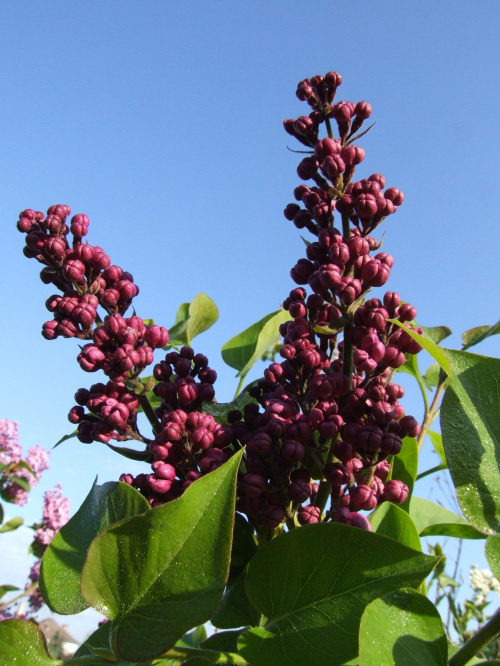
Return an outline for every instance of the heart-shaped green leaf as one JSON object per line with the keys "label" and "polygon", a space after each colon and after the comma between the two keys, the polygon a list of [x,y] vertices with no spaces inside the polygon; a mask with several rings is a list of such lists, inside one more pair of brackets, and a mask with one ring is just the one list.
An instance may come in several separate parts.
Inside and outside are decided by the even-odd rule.
{"label": "heart-shaped green leaf", "polygon": [[62,664],[62,660],[54,660],[48,655],[45,642],[43,635],[34,622],[17,619],[8,619],[0,622],[0,666],[11,666],[14,664],[17,666],[56,666]]}
{"label": "heart-shaped green leaf", "polygon": [[237,376],[242,377],[246,375],[252,367],[280,336],[279,331],[279,327],[282,323],[291,319],[289,312],[284,310],[279,310],[268,315],[229,340],[223,346],[221,352],[224,362],[238,371]]}
{"label": "heart-shaped green leaf", "polygon": [[450,536],[458,538],[475,539],[484,539],[485,535],[471,525],[461,517],[446,509],[428,500],[413,496],[410,503],[410,516],[416,526],[420,536]]}
{"label": "heart-shaped green leaf", "polygon": [[416,527],[408,513],[397,506],[389,502],[382,502],[369,517],[373,532],[393,539],[415,550],[422,551],[419,535]]}
{"label": "heart-shaped green leaf", "polygon": [[217,321],[219,314],[217,307],[212,299],[204,293],[198,293],[190,303],[183,303],[177,311],[176,320],[175,324],[169,329],[170,343],[174,341],[183,344],[190,346],[194,338],[208,329]]}
{"label": "heart-shaped green leaf", "polygon": [[438,344],[443,340],[451,335],[453,331],[446,326],[439,326],[431,327],[419,326],[423,331],[423,335],[429,340],[436,344]]}
{"label": "heart-shaped green leaf", "polygon": [[343,664],[356,655],[359,624],[364,608],[374,599],[401,587],[418,587],[440,559],[425,555],[386,537],[343,524],[321,523],[301,527],[274,539],[259,550],[249,564],[246,583],[248,595],[251,601],[267,620],[263,626],[246,631],[241,635],[238,643],[241,654],[254,666],[268,666],[273,663],[282,666],[302,666],[309,663],[318,666],[334,666]]}
{"label": "heart-shaped green leaf", "polygon": [[193,483],[179,499],[113,525],[96,537],[90,546],[81,579],[82,594],[91,605],[113,621],[112,643],[115,653],[125,660],[138,661],[153,658],[171,648],[186,631],[208,620],[219,602],[228,576],[232,532],[233,528],[236,476],[242,453],[242,450],[221,467]]}
{"label": "heart-shaped green leaf", "polygon": [[499,470],[500,450],[500,360],[462,351],[446,350],[446,354],[453,369],[453,373],[441,407],[441,429],[446,457],[461,508],[467,520],[478,529],[487,534],[500,534],[500,474]]}
{"label": "heart-shaped green leaf", "polygon": [[434,605],[428,598],[412,589],[402,589],[390,593],[372,602],[366,607],[361,620],[359,636],[359,666],[386,666],[393,664],[408,666],[446,666],[448,659],[447,640],[440,614]]}
{"label": "heart-shaped green leaf", "polygon": [[63,615],[79,613],[87,608],[88,604],[82,596],[80,590],[80,576],[90,543],[96,535],[113,523],[125,518],[149,511],[149,504],[139,492],[127,484],[120,482],[109,482],[99,486],[95,483],[80,509],[58,533],[48,547],[42,559],[39,586],[45,601],[51,610]]}

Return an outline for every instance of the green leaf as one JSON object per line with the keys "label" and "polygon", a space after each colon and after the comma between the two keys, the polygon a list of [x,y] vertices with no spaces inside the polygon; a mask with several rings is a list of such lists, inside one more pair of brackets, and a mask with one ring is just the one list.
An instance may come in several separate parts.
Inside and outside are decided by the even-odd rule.
{"label": "green leaf", "polygon": [[151,451],[146,450],[144,451],[138,451],[130,448],[124,447],[120,447],[112,445],[108,443],[106,445],[111,449],[124,457],[128,459],[144,462],[149,460],[152,456]]}
{"label": "green leaf", "polygon": [[65,435],[58,440],[58,442],[51,448],[55,448],[57,447],[62,443],[67,440],[73,438],[77,436],[77,431],[76,429],[73,433]]}
{"label": "green leaf", "polygon": [[500,458],[500,360],[466,352],[445,350],[454,374],[445,393],[441,408],[441,428],[446,457],[461,508],[466,519],[479,530],[487,534],[500,534],[500,476],[498,462]]}
{"label": "green leaf", "polygon": [[402,323],[397,320],[392,319],[386,320],[398,326],[403,329],[427,351],[449,376],[451,375],[451,367],[447,357],[441,348],[432,341],[410,329]]}
{"label": "green leaf", "polygon": [[0,533],[8,532],[13,531],[19,528],[24,522],[23,518],[18,516],[19,517],[14,517],[0,527]]}
{"label": "green leaf", "polygon": [[259,624],[260,614],[249,600],[247,595],[246,586],[246,569],[240,574],[231,580],[226,587],[224,594],[220,603],[211,619],[212,624],[216,627],[222,629],[230,629],[247,625],[253,626]]}
{"label": "green leaf", "polygon": [[80,590],[80,577],[89,546],[94,537],[110,525],[126,517],[149,511],[149,504],[141,494],[126,483],[118,482],[109,482],[99,486],[94,484],[89,494],[78,511],[57,534],[48,547],[42,559],[39,584],[43,598],[51,610],[62,615],[78,613],[87,608],[88,604],[82,596]]}
{"label": "green leaf", "polygon": [[198,648],[201,641],[205,640],[207,637],[207,633],[204,625],[200,625],[190,632],[186,634],[178,641],[177,640],[176,646],[191,648]]}
{"label": "green leaf", "polygon": [[230,576],[240,574],[257,551],[254,534],[254,527],[240,514],[236,512],[233,534],[233,538],[231,550],[231,555]]}
{"label": "green leaf", "polygon": [[2,505],[0,503],[0,526],[3,522],[4,518],[4,510]]}
{"label": "green leaf", "polygon": [[30,491],[31,487],[26,479],[19,477],[9,477],[10,481],[15,484],[19,486],[24,490],[28,492]]}
{"label": "green leaf", "polygon": [[453,331],[446,326],[439,326],[431,327],[419,326],[423,331],[423,335],[429,340],[437,345],[443,340],[451,335]]}
{"label": "green leaf", "polygon": [[136,661],[153,658],[167,650],[189,629],[208,620],[220,600],[228,574],[234,514],[236,476],[243,449],[218,469],[194,482],[179,499],[111,526],[95,538],[89,549],[81,580],[82,594],[91,605],[113,621],[112,643],[115,653],[122,658]]}
{"label": "green leaf", "polygon": [[485,555],[489,565],[491,571],[497,580],[500,580],[500,536],[489,536],[486,541],[485,550]]}
{"label": "green leaf", "polygon": [[404,437],[403,444],[400,453],[394,458],[392,472],[392,478],[399,480],[406,484],[409,489],[408,497],[404,502],[399,505],[401,509],[408,511],[411,497],[415,481],[417,476],[418,464],[418,448],[417,439],[410,437]]}
{"label": "green leaf", "polygon": [[16,619],[8,619],[0,622],[0,666],[12,666],[13,663],[17,666],[51,666],[63,664],[62,660],[55,660],[51,658],[47,652],[45,640],[42,633],[34,622]]}
{"label": "green leaf", "polygon": [[500,333],[500,320],[491,326],[487,325],[475,327],[465,331],[462,335],[463,348],[462,351],[464,351],[472,346],[481,342],[491,336]]}
{"label": "green leaf", "polygon": [[446,509],[428,500],[418,497],[413,496],[410,505],[409,514],[416,526],[421,537],[426,536],[450,536],[458,538],[473,539],[484,539],[485,535],[480,532],[461,517]]}
{"label": "green leaf", "polygon": [[439,457],[441,461],[441,469],[446,469],[448,465],[447,464],[446,457],[443,445],[442,438],[441,434],[431,430],[427,430],[427,434],[435,451]]}
{"label": "green leaf", "polygon": [[7,593],[13,591],[19,590],[20,588],[10,585],[0,585],[0,599]]}
{"label": "green leaf", "polygon": [[289,312],[284,310],[280,310],[271,313],[229,340],[223,346],[221,351],[222,357],[225,363],[238,371],[237,376],[241,377],[246,375],[255,363],[280,336],[279,331],[279,327],[282,323],[291,319]]}
{"label": "green leaf", "polygon": [[359,638],[359,666],[386,666],[393,664],[408,666],[446,666],[448,659],[447,640],[440,614],[434,605],[428,598],[412,589],[402,589],[390,593],[370,603],[365,610],[361,620]]}
{"label": "green leaf", "polygon": [[214,417],[217,422],[227,424],[227,414],[235,409],[243,412],[244,407],[252,402],[257,403],[257,401],[251,396],[249,392],[252,387],[257,385],[259,380],[255,380],[246,386],[237,396],[233,401],[226,403],[220,403],[209,401],[203,402],[203,412],[207,413]]}
{"label": "green leaf", "polygon": [[221,652],[231,652],[235,653],[238,651],[237,646],[238,637],[242,633],[243,629],[238,629],[238,630],[219,632],[213,634],[207,639],[200,643],[200,647],[204,649],[209,649]]}
{"label": "green leaf", "polygon": [[369,517],[373,532],[393,539],[415,550],[422,551],[419,535],[416,527],[408,513],[397,506],[389,502],[382,502]]}
{"label": "green leaf", "polygon": [[209,329],[217,320],[219,316],[218,310],[214,302],[210,297],[203,293],[198,293],[190,303],[183,303],[177,311],[175,324],[169,330],[170,341],[169,346],[174,341],[190,346],[194,338],[198,335]]}
{"label": "green leaf", "polygon": [[[112,627],[112,623],[108,621],[100,626],[94,633],[92,633],[78,649],[74,655],[74,657],[89,657],[93,655],[103,654],[107,651],[110,651],[110,638]],[[123,661],[115,662],[118,666],[135,666],[135,662]],[[102,661],[98,662],[96,657],[96,664],[102,664]],[[168,661],[169,662],[159,662],[162,663],[169,664],[172,662]]]}
{"label": "green leaf", "polygon": [[418,587],[439,560],[411,549],[391,539],[357,528],[335,523],[321,523],[304,526],[275,538],[260,549],[249,564],[246,585],[249,599],[267,619],[264,625],[244,632],[238,642],[241,655],[255,666],[268,666],[273,663],[282,666],[302,666],[309,663],[318,666],[334,666],[342,664],[356,655],[359,624],[364,608],[376,598],[403,586]]}
{"label": "green leaf", "polygon": [[440,368],[439,364],[435,362],[430,365],[427,369],[422,376],[425,386],[431,391],[438,386],[439,382],[440,374]]}

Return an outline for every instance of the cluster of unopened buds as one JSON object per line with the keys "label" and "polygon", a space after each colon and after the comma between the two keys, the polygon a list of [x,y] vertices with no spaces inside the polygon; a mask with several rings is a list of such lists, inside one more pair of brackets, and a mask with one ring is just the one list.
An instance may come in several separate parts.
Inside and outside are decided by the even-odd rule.
{"label": "cluster of unopened buds", "polygon": [[[363,124],[372,114],[367,102],[333,102],[342,76],[334,72],[299,82],[297,97],[312,106],[311,114],[283,122],[286,130],[310,150],[297,169],[300,178],[314,183],[299,185],[294,192],[296,203],[287,204],[284,214],[297,228],[309,230],[315,237],[290,272],[296,285],[282,305],[291,318],[279,328],[283,339],[280,363],[272,362],[250,394],[253,400],[241,410],[231,410],[220,424],[203,407],[214,399],[215,371],[208,367],[208,358],[188,347],[169,351],[167,329],[145,323],[138,316],[124,317],[137,289],[130,274],[113,265],[103,250],[82,242],[89,225],[85,215],[75,215],[67,226],[68,207],[52,206],[46,216],[31,210],[22,212],[17,228],[27,233],[26,255],[45,263],[41,278],[64,292],[48,299],[47,306],[55,318],[44,325],[43,333],[49,340],[59,335],[90,340],[77,357],[82,368],[90,373],[101,369],[109,380],[78,391],[69,419],[78,426],[78,436],[82,442],[136,439],[144,442],[153,471],[135,476],[123,474],[120,479],[136,487],[154,507],[180,496],[193,481],[223,464],[238,448],[247,447],[239,474],[237,507],[259,530],[332,520],[369,529],[369,522],[360,511],[370,511],[383,501],[402,503],[409,493],[404,483],[391,477],[393,457],[399,454],[405,437],[417,437],[421,428],[399,402],[405,391],[391,380],[395,370],[422,348],[395,320],[417,332],[415,308],[390,291],[381,298],[366,298],[369,291],[387,283],[394,260],[370,233],[403,203],[403,193],[395,187],[386,188],[385,179],[380,173],[353,182],[357,166],[364,160],[364,150],[354,143]],[[140,382],[139,374],[153,362],[153,350],[167,347],[167,355],[155,365],[150,386]],[[143,437],[137,429],[137,412],[142,406],[154,430],[152,438]],[[161,402],[153,411],[144,389],[152,390]],[[319,129],[324,122],[328,136],[319,138]],[[338,137],[333,136],[332,119],[337,123]],[[99,305],[105,313],[103,319],[96,313]],[[71,249],[66,238],[69,232],[73,235]]]}

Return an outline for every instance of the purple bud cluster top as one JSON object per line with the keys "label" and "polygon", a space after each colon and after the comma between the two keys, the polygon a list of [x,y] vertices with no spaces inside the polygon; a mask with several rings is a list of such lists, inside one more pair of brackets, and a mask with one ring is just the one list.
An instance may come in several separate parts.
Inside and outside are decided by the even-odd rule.
{"label": "purple bud cluster top", "polygon": [[[237,508],[259,530],[272,530],[279,527],[333,520],[369,530],[369,520],[360,512],[371,511],[382,501],[405,502],[409,489],[392,475],[392,459],[400,453],[405,436],[418,437],[420,426],[402,407],[403,388],[392,380],[394,371],[421,348],[407,332],[389,320],[396,320],[415,331],[416,309],[394,292],[367,298],[370,291],[387,283],[394,260],[372,234],[385,218],[395,213],[405,197],[397,187],[387,187],[384,176],[377,173],[355,181],[356,170],[366,155],[357,143],[373,110],[367,102],[334,101],[343,78],[336,71],[299,82],[296,96],[312,108],[310,114],[283,121],[285,130],[308,149],[296,172],[303,182],[294,189],[294,202],[285,206],[285,218],[314,237],[289,273],[295,285],[282,305],[291,318],[281,326],[281,361],[271,363],[250,393],[252,401],[217,422],[207,405],[215,399],[216,372],[208,366],[208,358],[188,347],[169,350],[167,329],[124,314],[138,291],[131,275],[114,265],[102,249],[83,242],[89,226],[86,215],[74,215],[68,223],[69,207],[52,205],[46,216],[30,209],[21,213],[17,228],[27,234],[25,254],[45,264],[40,277],[62,292],[46,300],[54,319],[44,324],[43,335],[50,340],[58,336],[87,339],[78,356],[79,365],[87,372],[103,371],[108,380],[78,390],[68,419],[77,426],[81,442],[137,439],[145,443],[151,472],[137,475],[124,474],[119,478],[139,490],[154,507],[176,498],[199,477],[216,469],[244,445],[245,455],[239,472]],[[155,364],[150,384],[156,397],[154,410],[138,377],[153,361],[153,350],[168,346],[166,356]],[[152,438],[143,437],[137,429],[137,413],[141,405],[153,428]]]}

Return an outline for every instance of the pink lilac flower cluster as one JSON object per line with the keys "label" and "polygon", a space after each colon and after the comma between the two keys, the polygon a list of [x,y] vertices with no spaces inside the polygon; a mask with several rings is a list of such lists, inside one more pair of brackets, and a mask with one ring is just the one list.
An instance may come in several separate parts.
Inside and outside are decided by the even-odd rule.
{"label": "pink lilac flower cluster", "polygon": [[[0,419],[0,462],[7,467],[1,472],[0,483],[3,498],[8,501],[20,505],[26,504],[28,497],[28,491],[16,482],[16,480],[23,480],[30,488],[37,484],[43,471],[49,468],[49,453],[38,445],[29,449],[24,462],[22,458],[22,448],[19,442],[18,431],[18,422]],[[21,465],[23,461],[28,467]]]}
{"label": "pink lilac flower cluster", "polygon": [[47,490],[44,494],[44,503],[42,523],[36,529],[34,537],[36,542],[42,546],[46,547],[52,540],[61,527],[65,525],[69,519],[69,512],[70,506],[69,499],[63,496],[61,486],[59,483],[54,490]]}

